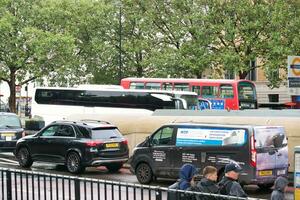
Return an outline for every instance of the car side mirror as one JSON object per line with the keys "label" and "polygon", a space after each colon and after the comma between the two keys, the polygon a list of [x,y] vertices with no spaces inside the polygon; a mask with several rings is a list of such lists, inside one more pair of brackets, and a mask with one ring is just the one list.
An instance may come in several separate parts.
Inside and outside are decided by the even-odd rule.
{"label": "car side mirror", "polygon": [[151,145],[151,141],[150,143],[151,139],[150,141],[150,136],[147,136],[145,142],[145,146],[150,147]]}

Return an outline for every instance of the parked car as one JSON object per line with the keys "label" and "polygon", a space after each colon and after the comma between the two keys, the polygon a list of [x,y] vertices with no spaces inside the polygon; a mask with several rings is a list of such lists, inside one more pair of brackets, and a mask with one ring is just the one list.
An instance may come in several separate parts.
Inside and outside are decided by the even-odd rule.
{"label": "parked car", "polygon": [[107,123],[95,122],[96,121],[88,122],[58,121],[52,123],[33,135],[27,136],[18,140],[15,154],[19,162],[19,166],[26,168],[31,167],[34,161],[39,161],[66,165],[69,172],[74,173],[81,173],[89,166],[106,166],[108,170],[113,172],[118,171],[127,160],[129,155],[128,146],[128,142],[121,134],[116,126]]}
{"label": "parked car", "polygon": [[6,151],[11,152],[15,150],[17,140],[24,136],[25,134],[23,127],[22,129],[20,118],[15,114],[14,113],[0,112],[0,151]]}
{"label": "parked car", "polygon": [[288,162],[288,153],[287,140],[284,128],[280,126],[233,125],[215,124],[183,123],[173,123],[164,125],[156,131],[143,142],[138,145],[133,151],[133,155],[129,160],[131,167],[131,172],[135,173],[139,182],[143,184],[149,183],[154,179],[158,177],[165,178],[178,178],[179,171],[181,166],[186,163],[191,163],[201,169],[208,165],[212,165],[218,168],[218,177],[221,178],[224,173],[224,168],[227,163],[236,162],[240,164],[243,169],[240,178],[241,184],[256,184],[263,188],[267,188],[271,187],[278,176],[287,176],[289,163]]}

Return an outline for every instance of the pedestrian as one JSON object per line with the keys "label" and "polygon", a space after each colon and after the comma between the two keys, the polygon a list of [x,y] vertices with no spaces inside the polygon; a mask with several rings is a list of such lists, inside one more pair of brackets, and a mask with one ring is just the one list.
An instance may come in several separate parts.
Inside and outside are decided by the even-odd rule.
{"label": "pedestrian", "polygon": [[[212,166],[208,166],[203,169],[203,178],[199,181],[193,191],[205,193],[216,194],[218,193],[219,189],[216,183],[218,175],[217,174],[217,168],[216,168]],[[206,194],[202,194],[200,195],[196,195],[196,200],[211,200],[216,199],[210,195]]]}
{"label": "pedestrian", "polygon": [[221,181],[218,184],[219,189],[219,193],[223,195],[228,195],[240,197],[247,197],[247,195],[244,191],[241,186],[237,181],[240,173],[242,170],[242,169],[237,163],[233,162],[231,162],[225,166],[225,171],[224,169],[225,174]]}
{"label": "pedestrian", "polygon": [[271,200],[283,200],[284,198],[284,194],[288,186],[288,180],[286,178],[282,177],[278,177],[275,181],[274,185],[274,189],[271,195]]}
{"label": "pedestrian", "polygon": [[217,179],[217,168],[216,168],[212,166],[208,166],[203,169],[203,178],[197,183],[196,190],[197,191],[205,193],[214,193],[214,194],[218,193],[219,189],[216,183]]}
{"label": "pedestrian", "polygon": [[[195,177],[197,173],[197,170],[195,166],[191,164],[185,164],[181,167],[179,175],[179,181],[173,184],[168,188],[170,189],[174,189],[183,190],[192,191],[196,184],[195,183]],[[174,200],[178,199],[182,200],[189,199],[194,199],[194,197],[190,195],[186,194],[173,192],[169,192],[168,195],[168,199],[170,200]]]}

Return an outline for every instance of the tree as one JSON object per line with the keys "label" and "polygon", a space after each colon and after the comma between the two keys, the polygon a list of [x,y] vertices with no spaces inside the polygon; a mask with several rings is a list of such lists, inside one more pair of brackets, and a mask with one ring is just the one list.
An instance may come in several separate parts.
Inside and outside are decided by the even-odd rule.
{"label": "tree", "polygon": [[15,86],[25,84],[32,80],[47,76],[54,76],[58,74],[66,73],[66,69],[70,67],[68,61],[72,60],[72,56],[75,49],[73,37],[65,33],[53,32],[41,29],[35,26],[35,11],[39,10],[39,1],[31,0],[1,0],[0,7],[0,23],[0,80],[7,82],[10,89],[9,106],[11,111],[15,112],[16,108]]}
{"label": "tree", "polygon": [[281,80],[278,76],[278,72],[280,68],[286,68],[286,59],[289,54],[294,55],[299,47],[293,50],[289,47],[297,37],[295,34],[290,34],[290,30],[295,30],[295,22],[299,21],[297,14],[297,10],[293,5],[292,1],[278,0],[280,1],[271,1],[241,0],[237,1],[233,0],[222,1],[214,0],[207,3],[208,16],[205,21],[207,28],[213,31],[214,38],[214,52],[216,61],[228,71],[239,75],[240,79],[244,79],[251,70],[256,67],[250,64],[253,60],[260,59],[263,64],[265,73],[272,86],[278,86]]}

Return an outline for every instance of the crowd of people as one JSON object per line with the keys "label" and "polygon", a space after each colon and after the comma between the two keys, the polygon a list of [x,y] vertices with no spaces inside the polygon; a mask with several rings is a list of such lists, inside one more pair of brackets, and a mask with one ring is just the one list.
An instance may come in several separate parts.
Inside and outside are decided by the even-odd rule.
{"label": "crowd of people", "polygon": [[[224,171],[224,176],[217,183],[218,177],[218,169],[212,166],[207,166],[202,170],[202,174],[203,178],[197,182],[195,179],[199,173],[194,165],[190,164],[185,164],[181,167],[178,181],[169,187],[169,189],[172,189],[190,191],[205,193],[214,194],[226,195],[238,197],[247,197],[247,195],[238,181],[239,175],[242,171],[242,169],[239,164],[233,162],[226,165]],[[271,195],[271,200],[284,200],[284,193],[287,187],[288,183],[287,179],[283,177],[278,177],[275,182],[273,191]],[[187,199],[192,200],[205,200],[212,199],[211,195],[196,195],[184,193],[175,193],[169,192],[168,196],[168,200],[183,200]]]}

